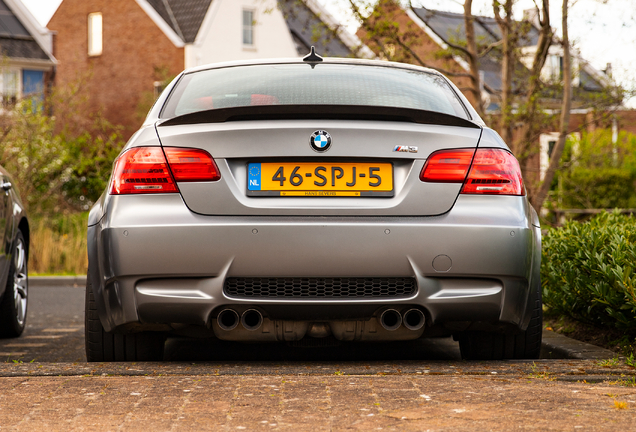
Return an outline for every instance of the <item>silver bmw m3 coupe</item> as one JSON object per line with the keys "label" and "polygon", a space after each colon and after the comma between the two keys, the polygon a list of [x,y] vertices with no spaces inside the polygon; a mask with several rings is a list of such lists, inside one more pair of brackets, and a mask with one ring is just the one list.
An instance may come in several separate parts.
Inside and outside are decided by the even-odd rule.
{"label": "silver bmw m3 coupe", "polygon": [[88,231],[89,268],[86,301],[86,349],[88,361],[161,360],[165,338],[170,334],[208,336],[228,341],[316,343],[321,337],[342,342],[412,340],[425,337],[454,336],[465,359],[538,358],[541,341],[540,229],[537,215],[528,202],[518,163],[498,134],[488,128],[455,86],[438,72],[406,64],[348,59],[324,59],[314,54],[302,59],[222,63],[189,69],[178,76],[161,95],[142,126],[115,161],[109,187],[91,210]]}

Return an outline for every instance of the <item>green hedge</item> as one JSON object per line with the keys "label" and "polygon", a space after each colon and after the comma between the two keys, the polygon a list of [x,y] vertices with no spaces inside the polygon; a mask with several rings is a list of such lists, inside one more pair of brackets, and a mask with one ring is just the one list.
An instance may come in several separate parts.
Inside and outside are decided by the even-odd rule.
{"label": "green hedge", "polygon": [[542,263],[542,279],[544,303],[548,309],[559,314],[565,314],[582,321],[601,326],[609,326],[625,330],[636,329],[636,274],[634,270],[636,263],[636,218],[615,213],[603,213],[584,223],[569,221],[564,227],[551,229],[543,236]]}
{"label": "green hedge", "polygon": [[580,140],[568,139],[561,162],[562,166],[555,178],[552,196],[557,200],[551,205],[560,208],[636,208],[636,135],[625,132],[621,132],[615,137],[610,129],[599,129],[589,133],[583,133]]}
{"label": "green hedge", "polygon": [[562,208],[591,208],[600,209],[623,208],[636,208],[636,172],[621,168],[578,168],[562,173]]}

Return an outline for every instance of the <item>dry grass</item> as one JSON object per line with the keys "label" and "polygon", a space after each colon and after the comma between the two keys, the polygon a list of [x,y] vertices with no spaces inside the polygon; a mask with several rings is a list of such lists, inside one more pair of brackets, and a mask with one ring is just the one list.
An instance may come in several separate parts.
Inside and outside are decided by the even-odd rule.
{"label": "dry grass", "polygon": [[74,214],[76,215],[60,216],[52,220],[43,218],[31,222],[31,234],[29,268],[31,274],[56,274],[79,275],[86,274],[88,264],[87,253],[86,229],[87,223],[87,214]]}

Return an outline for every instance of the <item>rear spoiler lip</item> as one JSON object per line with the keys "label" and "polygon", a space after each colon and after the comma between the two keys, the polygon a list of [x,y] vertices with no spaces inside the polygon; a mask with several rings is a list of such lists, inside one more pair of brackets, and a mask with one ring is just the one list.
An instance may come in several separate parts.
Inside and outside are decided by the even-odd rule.
{"label": "rear spoiler lip", "polygon": [[406,108],[378,106],[350,105],[257,105],[206,110],[182,115],[157,123],[158,127],[238,121],[263,120],[356,120],[405,122],[434,125],[453,126],[478,129],[482,129],[482,126],[472,121],[455,116],[439,112]]}

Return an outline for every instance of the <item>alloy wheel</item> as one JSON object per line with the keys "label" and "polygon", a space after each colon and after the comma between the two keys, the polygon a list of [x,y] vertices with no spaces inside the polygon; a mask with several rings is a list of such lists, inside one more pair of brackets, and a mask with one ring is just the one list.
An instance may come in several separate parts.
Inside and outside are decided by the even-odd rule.
{"label": "alloy wheel", "polygon": [[15,271],[13,284],[14,288],[14,298],[17,322],[20,326],[24,325],[27,308],[27,293],[28,289],[27,276],[27,262],[25,246],[22,239],[18,239],[18,241],[13,258]]}

